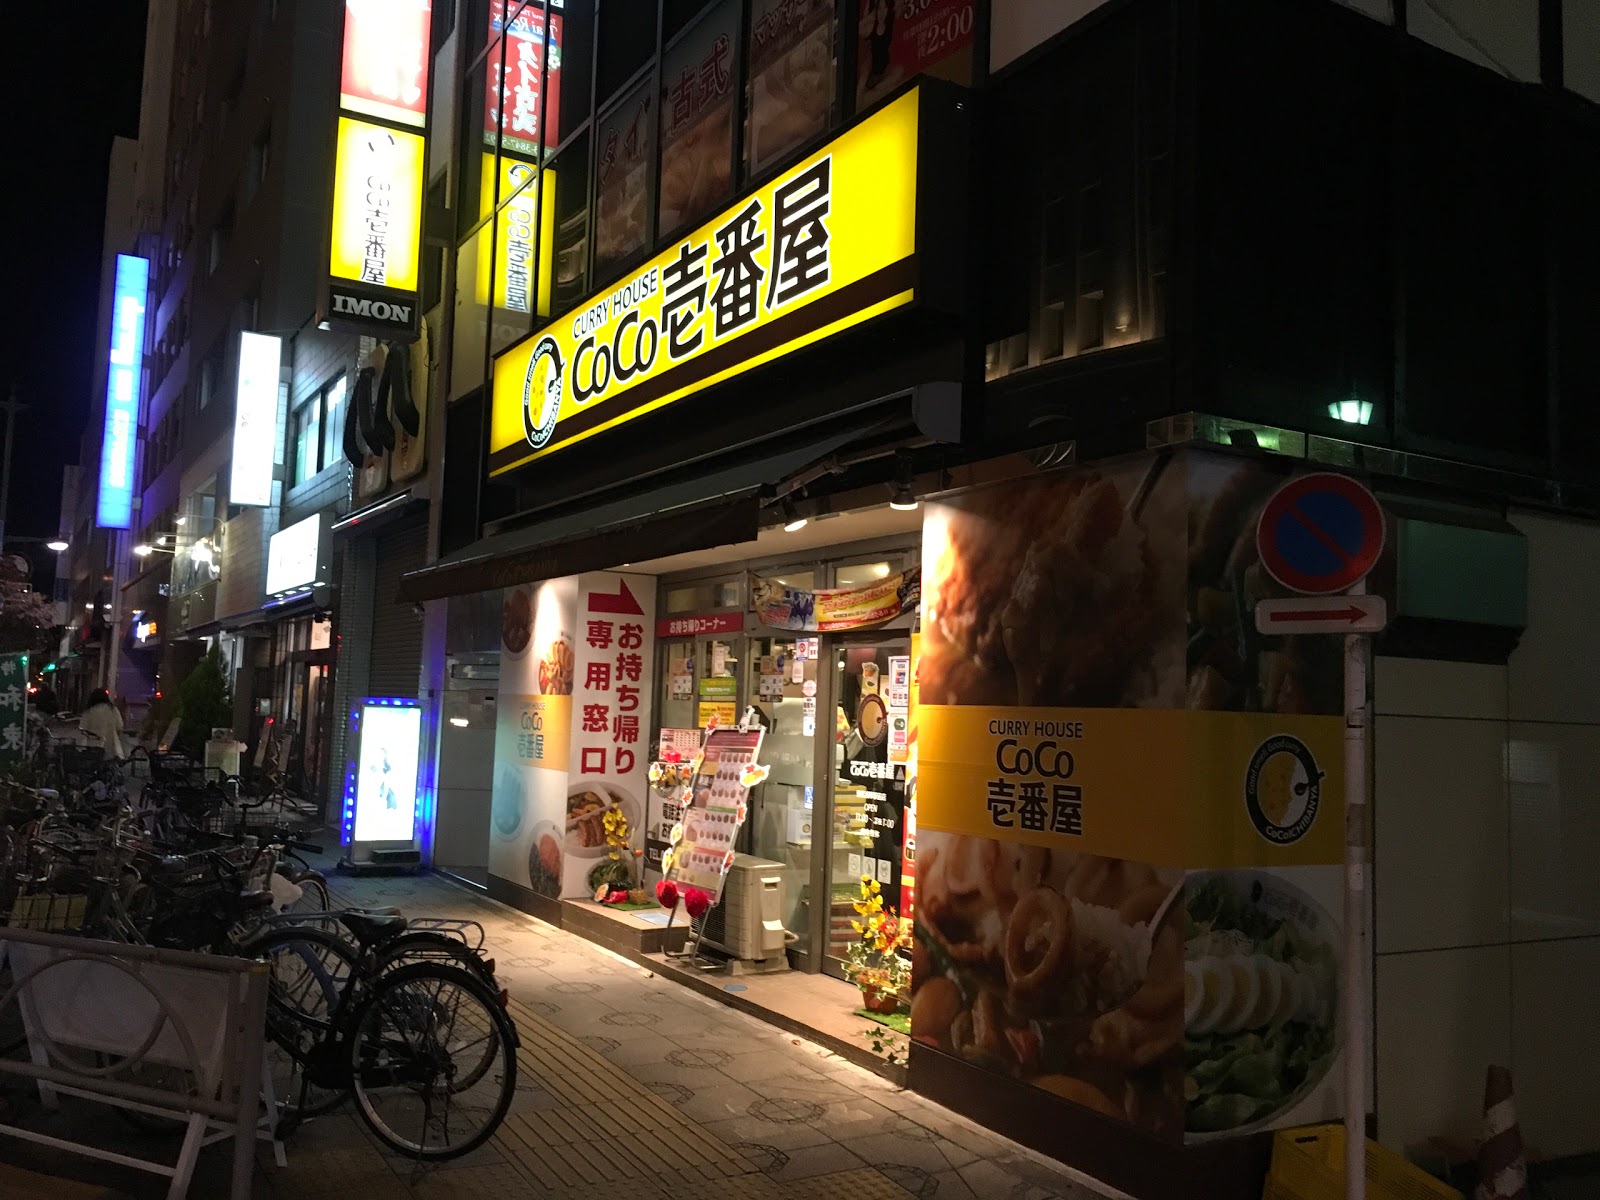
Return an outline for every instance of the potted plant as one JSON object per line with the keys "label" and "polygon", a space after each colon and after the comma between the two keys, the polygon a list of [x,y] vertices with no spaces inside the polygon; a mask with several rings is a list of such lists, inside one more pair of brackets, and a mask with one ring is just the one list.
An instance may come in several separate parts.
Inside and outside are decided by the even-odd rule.
{"label": "potted plant", "polygon": [[892,1014],[900,1009],[903,995],[910,985],[910,961],[898,952],[911,943],[912,924],[884,906],[879,883],[869,876],[861,876],[859,898],[852,904],[860,919],[852,921],[852,927],[859,936],[847,949],[845,967],[847,977],[861,989],[864,1007],[870,1012]]}

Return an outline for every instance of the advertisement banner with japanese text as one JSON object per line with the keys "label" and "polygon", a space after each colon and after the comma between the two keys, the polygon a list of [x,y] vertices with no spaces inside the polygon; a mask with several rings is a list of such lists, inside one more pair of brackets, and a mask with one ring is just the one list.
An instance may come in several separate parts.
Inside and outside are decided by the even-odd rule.
{"label": "advertisement banner with japanese text", "polygon": [[1259,468],[1232,460],[1164,456],[989,489],[928,507],[925,520],[923,626],[917,670],[917,934],[920,970],[913,984],[914,1038],[1175,1142],[1327,1117],[1336,1085],[1338,863],[1343,852],[1341,719],[1319,647],[1263,645],[1245,634],[1234,598],[1268,587],[1251,563]]}
{"label": "advertisement banner with japanese text", "polygon": [[[489,54],[486,68],[484,144],[493,149],[498,134],[501,150],[537,162],[544,146],[556,142],[559,120],[561,68],[562,14],[550,13],[548,39],[545,26],[546,16],[541,5],[531,3],[522,9],[507,27],[505,19],[508,0],[490,0],[489,39],[505,31],[504,63],[499,54]],[[541,106],[547,127],[541,131]],[[543,68],[548,58],[548,79]]]}
{"label": "advertisement banner with japanese text", "polygon": [[19,764],[27,753],[26,727],[28,704],[28,668],[29,656],[25,654],[0,654],[0,765]]}
{"label": "advertisement banner with japanese text", "polygon": [[858,109],[866,108],[917,75],[927,75],[966,85],[971,81],[971,51],[974,20],[974,0],[861,0],[858,33],[856,94]]}
{"label": "advertisement banner with japanese text", "polygon": [[[499,159],[498,197],[511,199],[498,211],[492,248],[489,238],[477,238],[476,302],[481,306],[490,306],[490,278],[493,273],[493,300],[497,325],[509,316],[508,328],[523,328],[535,302],[541,315],[548,315],[551,306],[553,270],[554,201],[557,172],[545,169],[538,185],[532,182],[536,170],[528,164],[512,159]],[[487,216],[496,203],[495,155],[486,152],[481,159],[480,215]],[[491,273],[491,250],[495,264]]]}
{"label": "advertisement banner with japanese text", "polygon": [[[652,714],[656,580],[652,577],[590,572],[577,578],[577,622],[572,696],[573,714],[565,812],[563,898],[591,898],[604,883],[639,887],[641,862],[632,853],[642,847],[645,829]],[[611,842],[627,837],[614,859]]]}
{"label": "advertisement banner with japanese text", "polygon": [[916,193],[919,95],[913,90],[678,242],[609,289],[494,359],[489,474],[499,475],[813,342],[913,301],[916,281]]}
{"label": "advertisement banner with japanese text", "polygon": [[346,0],[341,76],[340,107],[348,111],[419,128],[425,125],[430,38],[431,0]]}
{"label": "advertisement banner with japanese text", "polygon": [[576,579],[567,578],[505,589],[502,603],[500,676],[498,689],[488,864],[489,874],[552,900],[560,896],[564,853],[567,782],[571,744],[577,593]]}
{"label": "advertisement banner with japanese text", "polygon": [[866,628],[883,623],[915,609],[920,598],[921,570],[914,567],[868,585],[841,589],[796,589],[771,579],[755,578],[752,582],[752,605],[761,624],[774,628],[798,631],[834,632]]}
{"label": "advertisement banner with japanese text", "polygon": [[739,0],[722,0],[666,51],[663,63],[659,229],[668,233],[687,221],[701,217],[728,194],[732,180],[734,104],[740,15]]}

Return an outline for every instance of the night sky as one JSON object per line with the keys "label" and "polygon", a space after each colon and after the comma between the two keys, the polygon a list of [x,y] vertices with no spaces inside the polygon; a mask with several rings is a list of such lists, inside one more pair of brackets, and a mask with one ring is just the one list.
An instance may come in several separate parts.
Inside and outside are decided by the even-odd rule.
{"label": "night sky", "polygon": [[[94,343],[108,155],[113,135],[137,137],[146,7],[145,0],[110,0],[100,4],[7,4],[0,84],[9,148],[0,194],[6,234],[6,263],[0,297],[0,393],[16,387],[19,399],[32,407],[17,420],[7,535],[49,536],[56,534],[63,465],[76,461],[94,373]],[[44,577],[48,582],[50,554],[43,552]],[[28,553],[28,546],[6,547]]]}

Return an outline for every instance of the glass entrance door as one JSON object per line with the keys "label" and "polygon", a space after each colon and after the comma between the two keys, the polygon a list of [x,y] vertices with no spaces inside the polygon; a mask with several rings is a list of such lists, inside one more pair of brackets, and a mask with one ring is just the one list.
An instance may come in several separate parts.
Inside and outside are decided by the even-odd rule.
{"label": "glass entrance door", "polygon": [[831,794],[829,807],[828,878],[830,890],[824,970],[843,977],[844,956],[856,935],[850,923],[857,918],[852,906],[864,876],[878,881],[885,908],[900,911],[906,811],[905,757],[906,707],[909,699],[910,637],[879,634],[870,640],[841,641],[832,650],[834,712],[832,737],[818,742],[832,744]]}

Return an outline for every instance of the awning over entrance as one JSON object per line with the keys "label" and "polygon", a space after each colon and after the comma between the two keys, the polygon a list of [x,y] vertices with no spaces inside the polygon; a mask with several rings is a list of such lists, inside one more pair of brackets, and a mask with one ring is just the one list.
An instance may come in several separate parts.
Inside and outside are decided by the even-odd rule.
{"label": "awning over entrance", "polygon": [[862,424],[852,423],[825,436],[815,436],[765,456],[749,458],[718,471],[702,464],[698,474],[589,508],[561,513],[520,530],[485,538],[401,579],[400,600],[414,602],[495,589],[755,539],[759,526],[759,491],[826,457],[867,433]]}

